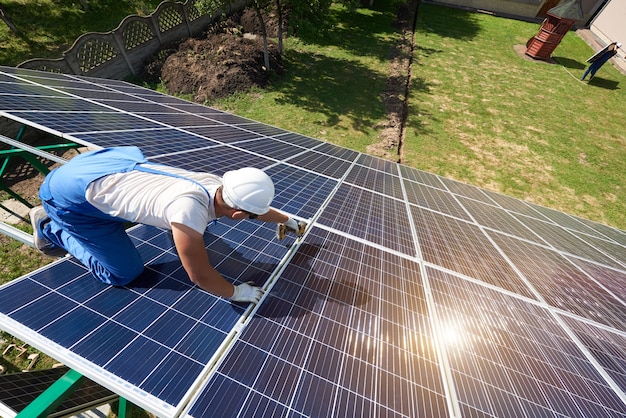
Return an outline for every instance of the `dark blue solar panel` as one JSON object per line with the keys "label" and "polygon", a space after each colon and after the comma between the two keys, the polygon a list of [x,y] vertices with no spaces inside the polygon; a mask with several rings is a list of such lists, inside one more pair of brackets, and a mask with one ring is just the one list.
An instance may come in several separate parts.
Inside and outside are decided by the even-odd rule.
{"label": "dark blue solar panel", "polygon": [[406,192],[407,199],[410,203],[445,214],[464,220],[470,221],[471,217],[459,202],[455,196],[442,190],[411,181],[404,181],[404,185]]}
{"label": "dark blue solar panel", "polygon": [[603,378],[590,364],[584,353],[576,346],[548,310],[535,305],[433,269],[427,269],[439,317],[441,330],[445,335],[447,352],[463,416],[473,415],[492,416],[600,416],[622,417],[626,415],[624,403]]}
{"label": "dark blue solar panel", "polygon": [[80,112],[84,111],[99,112],[105,112],[109,110],[93,103],[87,103],[80,99],[39,95],[24,96],[18,95],[0,95],[0,105],[2,109],[18,117],[25,117],[36,122],[42,120],[49,120],[49,113],[39,117],[36,113],[25,114],[24,112],[30,111],[35,112],[46,112],[52,109],[59,112]]}
{"label": "dark blue solar panel", "polygon": [[396,163],[364,154],[360,154],[358,160],[357,159],[358,164],[365,166],[369,168],[384,172],[389,174],[398,175],[398,166]]}
{"label": "dark blue solar panel", "polygon": [[136,86],[127,85],[125,86],[116,86],[115,89],[121,92],[126,92],[136,98],[140,100],[144,100],[161,104],[173,107],[180,105],[186,105],[188,102],[184,100],[176,98],[172,96],[163,95],[149,90],[140,88]]}
{"label": "dark blue solar panel", "polygon": [[[217,140],[223,143],[226,143],[242,141],[259,138],[261,136],[253,131],[246,130],[245,126],[240,128],[238,127],[224,125],[213,122],[207,119],[207,123],[203,123],[210,126],[196,127],[191,127],[187,128],[188,131],[201,136]],[[212,117],[210,114],[208,117]]]}
{"label": "dark blue solar panel", "polygon": [[[21,118],[27,120],[31,123],[49,128],[61,132],[73,133],[133,129],[146,129],[164,127],[153,122],[128,114],[111,112],[110,110],[102,108],[99,112],[67,113],[52,111],[31,112],[19,111],[11,111],[9,112],[12,117]],[[48,110],[52,105],[48,103]]]}
{"label": "dark blue solar panel", "polygon": [[417,235],[421,253],[424,260],[428,262],[466,275],[531,298],[535,297],[526,284],[486,235],[475,225],[420,208],[412,207],[413,219],[417,229]]}
{"label": "dark blue solar panel", "polygon": [[494,202],[483,190],[473,186],[450,179],[441,177],[441,181],[445,184],[446,187],[450,192],[489,204],[494,204]]}
{"label": "dark blue solar panel", "polygon": [[[599,250],[587,244],[580,238],[573,233],[554,224],[537,220],[531,218],[527,218],[522,221],[546,242],[554,248],[582,258],[589,259],[611,266],[618,268],[623,268],[623,265],[613,258]],[[520,215],[515,216],[520,220]]]}
{"label": "dark blue solar panel", "polygon": [[359,157],[359,153],[355,151],[344,148],[328,143],[323,143],[318,146],[315,146],[315,151],[319,152],[349,161],[354,161]]}
{"label": "dark blue solar panel", "polygon": [[489,196],[491,200],[497,203],[501,207],[507,210],[521,214],[527,216],[532,217],[543,220],[548,220],[546,218],[533,208],[530,204],[521,200],[513,198],[509,196],[503,195],[487,190],[482,191]]}
{"label": "dark blue solar panel", "polygon": [[[128,95],[109,89],[104,88],[96,90],[95,88],[91,89],[81,89],[62,87],[57,89],[70,95],[92,100],[105,106],[109,106],[116,109],[127,110],[124,105],[133,102],[128,102]],[[150,109],[148,102],[143,101],[143,104],[149,109],[143,108],[142,111],[146,113]],[[161,109],[152,111],[164,111],[163,106]]]}
{"label": "dark blue solar panel", "polygon": [[179,113],[153,113],[147,114],[141,113],[142,117],[170,126],[177,127],[186,127],[213,126],[217,125],[215,121],[189,113]]}
{"label": "dark blue solar panel", "polygon": [[588,319],[620,329],[626,329],[626,312],[623,301],[606,291],[602,285],[594,280],[557,252],[520,240],[495,233],[490,233],[495,242],[547,303],[557,308],[563,309]]}
{"label": "dark blue solar panel", "polygon": [[355,165],[348,173],[344,180],[347,183],[353,184],[385,195],[404,200],[404,196],[401,181],[399,177],[380,171],[371,169],[360,165]]}
{"label": "dark blue solar panel", "polygon": [[270,138],[260,138],[262,139],[248,141],[235,145],[236,147],[252,153],[258,154],[275,159],[279,161],[284,159],[289,158],[298,153],[302,153],[306,149],[288,143]]}
{"label": "dark blue solar panel", "polygon": [[220,411],[230,417],[256,410],[257,397],[243,397],[236,402],[224,403],[218,394],[225,389],[261,395],[266,401],[264,408],[309,416],[346,416],[358,410],[366,416],[449,416],[436,352],[420,345],[420,341],[431,336],[417,264],[329,232],[313,229],[271,291],[270,298],[258,312],[191,408],[190,415],[199,417],[210,411]]}
{"label": "dark blue solar panel", "polygon": [[581,222],[590,227],[597,232],[600,236],[626,247],[626,232],[610,227],[606,225],[579,218],[576,219]]}
{"label": "dark blue solar panel", "polygon": [[308,151],[302,154],[298,154],[287,160],[287,162],[296,166],[308,169],[312,171],[338,179],[343,177],[352,164],[351,162],[341,159],[336,158],[320,153],[313,151]]}
{"label": "dark blue solar panel", "polygon": [[32,96],[59,97],[64,97],[64,93],[57,92],[41,86],[25,82],[18,82],[14,79],[5,77],[1,77],[0,80],[5,80],[0,82],[0,96],[4,100],[8,97],[14,96],[16,103],[19,99],[23,100]]}
{"label": "dark blue solar panel", "polygon": [[406,254],[411,255],[416,255],[415,243],[411,231],[405,202],[358,187],[342,184],[334,195],[332,199],[322,213],[318,220],[321,224],[329,227]]}
{"label": "dark blue solar panel", "polygon": [[282,131],[275,135],[274,136],[275,138],[280,140],[286,142],[308,149],[316,147],[322,145],[322,141],[298,134],[285,131]]}
{"label": "dark blue solar panel", "polygon": [[[259,123],[253,122],[249,120],[244,120],[241,118],[237,118],[233,116],[230,118],[223,116],[219,119],[227,123],[232,123],[243,129],[263,135],[268,136],[277,136],[288,132],[279,128]],[[229,119],[233,121],[229,122]]]}
{"label": "dark blue solar panel", "polygon": [[622,270],[616,270],[599,265],[590,261],[581,260],[573,257],[566,257],[572,262],[580,268],[596,282],[615,295],[622,301],[626,301],[626,271]]}
{"label": "dark blue solar panel", "polygon": [[[506,233],[507,234],[544,245],[547,244],[541,238],[508,212],[506,210],[474,200],[465,197],[457,196],[456,198],[471,217],[482,226]],[[469,220],[466,216],[461,218]],[[443,209],[439,211],[446,213]]]}
{"label": "dark blue solar panel", "polygon": [[151,161],[163,164],[171,165],[194,171],[204,171],[213,173],[219,175],[223,175],[226,171],[248,166],[262,169],[274,163],[272,160],[258,155],[248,153],[242,150],[236,148],[225,146],[212,147],[200,151],[203,158],[199,158],[197,152],[182,152],[178,154],[166,155],[150,159]]}
{"label": "dark blue solar panel", "polygon": [[400,166],[400,171],[403,178],[409,180],[430,186],[436,188],[445,190],[446,189],[439,177],[439,176],[419,170],[406,166]]}
{"label": "dark blue solar panel", "polygon": [[[120,93],[116,93],[104,92],[102,98],[95,100],[100,104],[132,113],[144,115],[153,113],[157,113],[161,114],[166,113],[180,114],[180,110],[166,104],[155,103],[144,100],[140,100],[130,101],[127,95]],[[120,99],[113,99],[117,97]]]}
{"label": "dark blue solar panel", "polygon": [[[111,287],[98,282],[89,275],[83,267],[69,261],[59,263],[14,283],[0,294],[0,311],[63,347],[67,348],[94,364],[173,406],[180,402],[243,313],[243,308],[208,294],[194,286],[183,272],[178,259],[170,252],[172,245],[166,234],[154,228],[138,227],[133,234],[143,255],[154,253],[142,249],[155,247],[157,243],[165,245],[155,253],[162,255],[146,260],[146,269],[143,275],[126,287]],[[238,244],[249,233],[236,225],[223,225],[219,223],[209,233],[208,251],[214,256],[212,262],[230,281],[266,280],[286,251],[284,245],[272,239],[274,231],[258,225],[254,235],[259,238],[255,248]],[[24,292],[35,301],[24,305]],[[178,370],[174,376],[170,370]],[[167,373],[165,379],[161,372]]]}
{"label": "dark blue solar panel", "polygon": [[288,213],[293,213],[303,218],[308,219],[317,213],[328,198],[337,184],[335,180],[324,177],[302,170],[297,169],[291,166],[282,164],[271,168],[266,172],[275,180],[276,196],[272,205]]}
{"label": "dark blue solar panel", "polygon": [[218,142],[180,130],[168,128],[156,128],[158,129],[115,131],[91,133],[72,133],[71,136],[74,140],[84,143],[95,144],[104,147],[127,146],[129,143],[134,144],[141,144],[141,150],[146,157],[150,157],[170,152],[177,152],[183,149],[198,149],[211,147],[220,144]]}
{"label": "dark blue solar panel", "polygon": [[548,208],[533,204],[530,204],[535,210],[543,215],[552,222],[570,230],[575,231],[581,232],[590,235],[598,235],[598,233],[592,228],[579,221],[574,217],[564,213]]}
{"label": "dark blue solar panel", "polygon": [[607,372],[622,392],[626,392],[626,352],[622,349],[626,344],[626,335],[622,332],[604,328],[591,323],[582,321],[572,317],[561,315],[562,318],[573,331],[585,347]]}

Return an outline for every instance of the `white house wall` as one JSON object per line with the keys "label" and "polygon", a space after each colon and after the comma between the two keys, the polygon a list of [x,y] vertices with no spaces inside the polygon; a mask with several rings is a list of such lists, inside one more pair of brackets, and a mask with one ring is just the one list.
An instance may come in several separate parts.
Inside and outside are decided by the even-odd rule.
{"label": "white house wall", "polygon": [[623,59],[625,55],[624,48],[626,48],[626,0],[612,0],[604,6],[604,7],[593,20],[590,26],[591,31],[601,42],[603,46],[612,42],[621,42],[624,46],[618,51],[618,55]]}

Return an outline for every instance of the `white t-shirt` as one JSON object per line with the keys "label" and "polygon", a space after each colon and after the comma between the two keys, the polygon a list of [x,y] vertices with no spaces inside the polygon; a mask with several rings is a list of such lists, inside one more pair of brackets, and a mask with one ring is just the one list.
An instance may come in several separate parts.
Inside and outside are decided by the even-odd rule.
{"label": "white t-shirt", "polygon": [[208,223],[216,218],[213,204],[215,193],[222,183],[221,177],[207,173],[199,173],[171,167],[147,165],[145,166],[160,171],[172,173],[194,180],[206,188],[210,195],[199,185],[189,180],[134,170],[129,172],[109,175],[92,182],[86,190],[86,198],[89,203],[106,214],[133,222],[149,225],[171,230],[172,222],[184,224],[203,235]]}

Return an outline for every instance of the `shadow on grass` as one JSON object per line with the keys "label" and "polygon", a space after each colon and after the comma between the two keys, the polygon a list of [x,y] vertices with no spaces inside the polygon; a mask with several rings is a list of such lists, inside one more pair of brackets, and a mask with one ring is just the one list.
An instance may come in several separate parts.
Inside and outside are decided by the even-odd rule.
{"label": "shadow on grass", "polygon": [[386,80],[386,74],[376,72],[357,62],[329,57],[324,55],[304,53],[291,50],[285,52],[286,63],[290,76],[276,83],[276,90],[282,94],[275,100],[279,103],[293,105],[312,113],[323,113],[326,117],[325,126],[337,126],[342,118],[349,118],[353,129],[362,132],[372,128],[374,124],[386,116],[381,101],[380,93]]}
{"label": "shadow on grass", "polygon": [[609,90],[616,90],[620,88],[619,86],[619,82],[618,81],[610,80],[598,77],[593,77],[590,81],[589,79],[588,85],[592,85],[591,86],[603,88]]}
{"label": "shadow on grass", "polygon": [[415,44],[414,49],[416,56],[419,56],[427,58],[431,56],[432,55],[441,53],[446,52],[442,49],[439,49],[423,47]]}
{"label": "shadow on grass", "polygon": [[[298,32],[298,38],[304,42],[311,45],[338,47],[354,55],[361,56],[372,56],[384,60],[389,59],[390,52],[395,45],[393,38],[397,31],[391,26],[396,16],[388,10],[377,10],[375,4],[374,9],[359,9],[354,11],[345,9],[333,9],[327,21],[328,25],[327,29]],[[385,3],[380,6],[388,9],[394,9]]]}
{"label": "shadow on grass", "polygon": [[584,63],[580,63],[579,61],[568,58],[562,57],[552,57],[554,61],[563,66],[567,68],[579,70],[583,70],[587,67]]}
{"label": "shadow on grass", "polygon": [[426,5],[423,4],[419,7],[417,19],[416,32],[421,33],[430,34],[434,33],[440,36],[462,40],[472,40],[481,30],[480,25],[475,15],[462,10],[440,6]]}

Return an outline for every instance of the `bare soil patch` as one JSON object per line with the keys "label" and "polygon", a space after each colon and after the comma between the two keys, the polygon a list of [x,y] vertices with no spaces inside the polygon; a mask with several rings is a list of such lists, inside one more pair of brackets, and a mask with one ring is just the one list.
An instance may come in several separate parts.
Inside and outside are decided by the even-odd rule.
{"label": "bare soil patch", "polygon": [[[272,73],[280,74],[284,71],[277,44],[270,40],[268,46],[270,72],[265,66],[262,32],[256,16],[251,10],[245,10],[242,14],[233,16],[212,28],[203,38],[189,38],[178,45],[162,50],[146,67],[143,78],[149,81],[163,81],[168,91],[174,94],[191,94],[196,102],[203,103],[210,99],[226,97],[238,92],[245,92],[256,86],[265,88]],[[275,37],[277,32],[277,21],[271,16],[266,16],[266,29],[269,37]]]}
{"label": "bare soil patch", "polygon": [[[268,83],[270,74],[265,68],[262,38],[258,36],[238,36],[226,33],[211,34],[205,39],[189,39],[181,44],[178,51],[167,58],[164,63],[161,70],[161,77],[169,92],[174,92],[180,94],[192,94],[196,102],[203,103],[211,98],[226,97],[238,92],[245,92],[255,86],[264,87]],[[275,44],[269,44],[270,69],[278,72],[282,71],[279,55]]]}
{"label": "bare soil patch", "polygon": [[390,52],[390,61],[389,76],[386,82],[385,89],[381,96],[387,115],[387,119],[380,127],[379,142],[369,145],[366,150],[369,154],[393,161],[402,162],[402,142],[406,120],[407,105],[410,83],[414,37],[414,22],[417,6],[415,2],[408,2],[408,4],[403,4],[398,7],[395,25],[401,32],[400,42]]}

